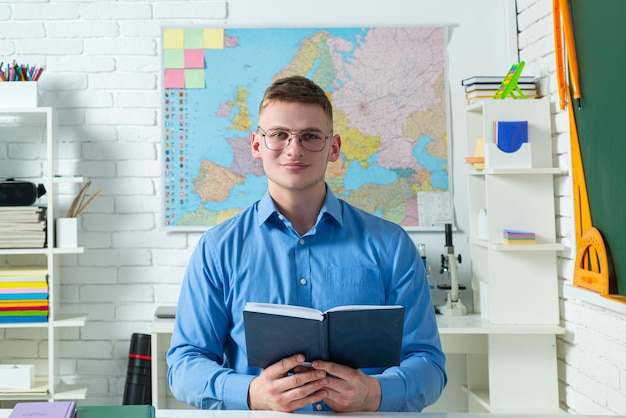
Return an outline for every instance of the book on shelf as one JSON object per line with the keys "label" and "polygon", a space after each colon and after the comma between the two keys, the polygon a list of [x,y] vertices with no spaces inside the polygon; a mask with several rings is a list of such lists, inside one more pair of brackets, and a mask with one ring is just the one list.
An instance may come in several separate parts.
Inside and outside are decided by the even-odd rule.
{"label": "book on shelf", "polygon": [[48,270],[46,267],[30,267],[12,268],[0,268],[0,283],[5,282],[47,282]]}
{"label": "book on shelf", "polygon": [[[492,96],[476,96],[478,97],[473,97],[467,98],[467,104],[470,105],[477,103],[481,103],[485,101],[492,100],[497,100]],[[542,98],[539,94],[532,95],[534,94],[525,94],[525,99],[529,99],[529,100]],[[505,98],[501,100],[516,100],[516,99],[509,97]]]}
{"label": "book on shelf", "polygon": [[47,280],[47,269],[43,268],[34,267],[32,268],[0,269],[0,323],[23,322],[44,322],[48,320],[49,308],[48,296],[49,294],[49,288]]}
{"label": "book on shelf", "polygon": [[536,243],[536,238],[535,233],[528,231],[523,231],[507,229],[503,229],[503,243],[511,245],[531,245]]}
{"label": "book on shelf", "polygon": [[[474,91],[466,93],[466,99],[477,98],[491,98],[493,99],[497,91],[498,90],[474,90]],[[539,94],[537,89],[522,89],[521,92],[528,98],[530,96],[535,97]]]}
{"label": "book on shelf", "polygon": [[46,208],[38,206],[4,206],[0,208],[0,248],[41,248],[45,247],[46,241]]}
{"label": "book on shelf", "polygon": [[75,401],[53,401],[51,402],[20,402],[16,403],[11,412],[8,418],[73,418],[75,413],[76,406]]}
{"label": "book on shelf", "polygon": [[46,207],[38,206],[0,206],[0,222],[37,222],[45,219],[47,210]]}
{"label": "book on shelf", "polygon": [[153,405],[105,405],[103,406],[80,406],[76,407],[76,411],[75,418],[155,418],[155,409]]}
{"label": "book on shelf", "polygon": [[[462,86],[467,86],[475,84],[498,84],[498,86],[503,82],[506,76],[473,76],[462,80]],[[520,76],[518,80],[518,84],[531,83],[536,83],[536,76]]]}
{"label": "book on shelf", "polygon": [[243,313],[249,367],[265,368],[283,358],[299,353],[304,354],[306,363],[317,359],[330,361],[355,368],[391,367],[400,363],[405,307],[397,305],[356,305],[336,307],[325,312],[300,306],[260,303],[247,303]]}
{"label": "book on shelf", "polygon": [[[466,86],[464,90],[468,93],[478,90],[489,91],[497,91],[500,87],[500,83],[485,83],[483,84],[474,84]],[[522,83],[518,82],[517,85],[521,90],[537,90],[537,86],[534,82],[532,83]]]}

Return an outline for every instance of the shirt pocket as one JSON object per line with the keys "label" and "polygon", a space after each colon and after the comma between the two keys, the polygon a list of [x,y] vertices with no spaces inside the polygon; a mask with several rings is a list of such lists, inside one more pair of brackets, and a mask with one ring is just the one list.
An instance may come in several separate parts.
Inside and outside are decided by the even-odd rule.
{"label": "shirt pocket", "polygon": [[375,267],[351,266],[344,266],[340,267],[332,266],[328,266],[326,271],[327,293],[331,300],[329,308],[340,305],[359,304],[385,304],[385,294],[386,294],[379,269]]}

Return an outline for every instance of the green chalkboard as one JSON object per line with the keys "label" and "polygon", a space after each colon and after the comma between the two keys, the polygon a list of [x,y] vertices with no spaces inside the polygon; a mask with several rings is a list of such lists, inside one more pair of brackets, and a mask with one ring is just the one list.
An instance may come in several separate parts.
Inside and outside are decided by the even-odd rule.
{"label": "green chalkboard", "polygon": [[614,273],[611,279],[611,290],[626,296],[626,45],[626,24],[624,20],[626,13],[626,0],[570,0],[578,61],[582,99],[582,108],[574,107],[593,225],[603,234],[609,255],[609,264]]}

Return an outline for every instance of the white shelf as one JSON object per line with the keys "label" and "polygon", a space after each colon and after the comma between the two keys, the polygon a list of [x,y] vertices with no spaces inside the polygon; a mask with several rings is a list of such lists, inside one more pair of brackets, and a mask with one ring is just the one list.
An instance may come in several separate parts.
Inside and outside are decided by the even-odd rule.
{"label": "white shelf", "polygon": [[83,183],[85,179],[81,176],[62,176],[58,175],[53,177],[52,181],[57,184],[74,183]]}
{"label": "white shelf", "polygon": [[490,243],[485,240],[476,238],[468,238],[469,243],[477,246],[499,251],[521,252],[536,251],[563,251],[565,247],[561,244],[557,243],[540,243],[525,245],[510,245],[502,243]]}
{"label": "white shelf", "polygon": [[470,402],[474,402],[478,405],[485,409],[486,412],[491,412],[490,399],[489,390],[482,390],[470,389],[465,385],[462,386],[464,392],[468,395],[468,398],[470,398]]}
{"label": "white shelf", "polygon": [[0,249],[0,255],[16,255],[20,254],[27,255],[35,255],[39,254],[46,255],[51,252],[54,254],[82,254],[85,249],[84,247],[68,248],[56,248],[58,247],[50,248],[45,247],[43,248],[27,248],[5,249]]}
{"label": "white shelf", "polygon": [[85,325],[86,321],[86,314],[60,314],[51,320],[44,322],[20,323],[19,322],[11,323],[0,323],[0,329],[5,328],[47,328],[51,326],[58,328],[69,327],[81,327]]}
{"label": "white shelf", "polygon": [[[0,400],[67,400],[82,399],[86,397],[87,386],[62,384],[63,378],[60,374],[60,364],[57,345],[61,328],[82,327],[86,324],[86,314],[60,314],[60,292],[62,279],[59,266],[61,255],[81,254],[86,250],[82,247],[74,248],[58,248],[53,245],[55,241],[55,220],[62,214],[58,207],[58,193],[61,186],[85,182],[83,177],[57,172],[56,143],[56,114],[52,107],[34,107],[30,108],[0,108],[0,141],[17,144],[22,140],[41,147],[43,158],[40,166],[33,170],[33,175],[22,175],[21,178],[36,179],[46,188],[47,225],[46,240],[48,246],[43,248],[22,248],[0,249],[0,263],[5,263],[6,256],[17,259],[16,265],[41,265],[48,271],[48,301],[50,316],[46,322],[30,323],[0,323],[0,329],[14,328],[38,328],[47,330],[47,355],[42,355],[37,360],[36,380],[34,389],[26,391],[0,391]],[[44,131],[29,129],[24,131],[24,136],[11,137],[2,133],[2,129],[11,129],[22,124],[29,126],[44,126]],[[6,360],[7,354],[0,351],[0,363]],[[38,369],[41,360],[47,365],[45,370]],[[11,173],[2,172],[2,176],[10,177]],[[0,268],[11,267],[0,264]]]}
{"label": "white shelf", "polygon": [[0,114],[11,114],[32,113],[47,113],[52,111],[52,107],[46,107],[40,106],[38,107],[0,107]]}
{"label": "white shelf", "polygon": [[472,315],[458,316],[453,316],[437,315],[437,322],[440,335],[510,335],[541,334],[552,335],[565,333],[565,329],[558,325],[516,324],[494,324],[477,313]]}
{"label": "white shelf", "polygon": [[[559,325],[558,296],[557,252],[565,249],[556,239],[554,176],[565,174],[563,170],[553,167],[550,109],[549,99],[529,100],[494,100],[477,103],[466,110],[467,150],[473,150],[479,137],[489,141],[495,121],[527,121],[531,168],[486,167],[482,170],[467,169],[468,187],[469,237],[474,305],[482,314],[462,318],[448,317],[439,319],[442,340],[458,352],[462,343],[472,344],[473,350],[467,357],[467,392],[469,412],[516,413],[557,413],[559,408],[556,345],[556,335],[564,335],[565,329]],[[510,245],[503,243],[503,229],[513,229],[534,232],[537,243],[528,245]],[[452,336],[462,330],[474,333],[474,340],[460,341]],[[501,157],[497,165],[518,164],[515,155]],[[525,388],[521,392],[511,388]]]}
{"label": "white shelf", "polygon": [[71,384],[60,384],[55,387],[54,400],[74,400],[85,399],[86,397],[88,387],[87,385]]}
{"label": "white shelf", "polygon": [[24,390],[0,390],[0,401],[5,400],[31,401],[46,400],[71,400],[86,399],[87,385],[81,385],[59,384],[55,386],[54,395],[52,399],[49,390],[48,379],[44,377],[37,377],[32,388]]}
{"label": "white shelf", "polygon": [[565,171],[558,168],[551,168],[488,168],[481,170],[469,170],[468,173],[470,175],[474,175],[478,176],[485,175],[559,175],[566,174]]}

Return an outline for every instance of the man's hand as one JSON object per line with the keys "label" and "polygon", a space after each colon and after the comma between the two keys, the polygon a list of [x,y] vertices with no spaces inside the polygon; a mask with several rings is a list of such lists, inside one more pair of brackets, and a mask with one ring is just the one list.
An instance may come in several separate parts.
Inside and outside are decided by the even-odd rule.
{"label": "man's hand", "polygon": [[339,412],[352,412],[356,411],[367,412],[374,412],[378,410],[382,397],[380,385],[377,379],[367,375],[359,370],[329,362],[317,360],[312,363],[312,367],[316,370],[325,371],[327,375],[325,388],[328,393],[324,401],[333,410]]}
{"label": "man's hand", "polygon": [[[303,355],[299,354],[284,359],[264,369],[261,374],[251,381],[248,394],[248,403],[251,410],[272,410],[286,412],[290,412],[308,405],[319,402],[328,396],[328,391],[322,388],[329,383],[324,370],[305,369],[301,366],[305,359]],[[295,373],[289,374],[295,369]]]}

